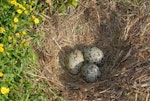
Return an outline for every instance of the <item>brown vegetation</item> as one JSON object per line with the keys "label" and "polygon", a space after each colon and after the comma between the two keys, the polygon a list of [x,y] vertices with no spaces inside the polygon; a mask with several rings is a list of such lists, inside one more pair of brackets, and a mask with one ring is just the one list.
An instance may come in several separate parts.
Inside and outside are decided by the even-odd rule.
{"label": "brown vegetation", "polygon": [[[145,0],[138,3],[134,3],[128,0],[88,0],[83,0],[79,2],[79,6],[77,9],[73,9],[68,15],[62,16],[58,16],[57,13],[50,17],[47,15],[45,15],[45,20],[43,23],[42,29],[38,29],[37,31],[44,32],[47,34],[43,39],[43,43],[41,47],[37,42],[36,52],[39,56],[39,62],[41,66],[40,75],[40,79],[49,86],[44,90],[49,96],[50,100],[57,99],[58,96],[62,96],[65,100],[70,101],[70,100],[75,101],[93,100],[104,101],[150,101],[150,0]],[[100,80],[95,83],[87,83],[82,80],[79,75],[77,76],[73,76],[68,73],[64,67],[65,65],[65,58],[70,50],[74,48],[82,49],[86,45],[96,46],[104,51],[105,55],[105,62],[104,66],[99,69],[102,71],[102,76]]]}

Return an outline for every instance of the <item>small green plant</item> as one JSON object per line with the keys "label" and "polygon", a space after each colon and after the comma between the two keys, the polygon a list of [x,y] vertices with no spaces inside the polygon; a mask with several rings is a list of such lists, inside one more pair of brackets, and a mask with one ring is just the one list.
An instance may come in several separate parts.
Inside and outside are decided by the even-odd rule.
{"label": "small green plant", "polygon": [[34,101],[46,101],[43,99],[45,99],[41,92],[41,88],[38,88],[37,84],[34,83],[30,80],[35,78],[37,77],[30,78],[30,76],[25,72],[29,72],[33,73],[32,67],[37,67],[38,65],[36,61],[36,56],[31,46],[32,41],[35,37],[34,38],[35,33],[31,33],[31,29],[33,26],[37,26],[40,22],[41,18],[39,16],[37,8],[38,6],[38,0],[0,0],[0,101]]}

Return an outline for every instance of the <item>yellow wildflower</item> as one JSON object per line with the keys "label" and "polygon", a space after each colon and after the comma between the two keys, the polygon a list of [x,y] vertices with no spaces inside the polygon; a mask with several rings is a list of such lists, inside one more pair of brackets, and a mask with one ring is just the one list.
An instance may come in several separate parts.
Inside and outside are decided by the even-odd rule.
{"label": "yellow wildflower", "polygon": [[20,36],[20,34],[19,33],[14,34],[17,35],[15,36],[19,38]]}
{"label": "yellow wildflower", "polygon": [[26,8],[22,5],[18,3],[18,7],[24,10],[26,10]]}
{"label": "yellow wildflower", "polygon": [[1,87],[1,93],[4,94],[8,94],[10,90],[9,88],[5,87]]}
{"label": "yellow wildflower", "polygon": [[3,44],[0,43],[0,47],[3,47]]}
{"label": "yellow wildflower", "polygon": [[4,33],[5,31],[6,30],[2,27],[0,27],[0,33]]}
{"label": "yellow wildflower", "polygon": [[0,73],[0,77],[3,77],[4,74],[1,72]]}
{"label": "yellow wildflower", "polygon": [[0,52],[3,52],[4,51],[3,44],[0,43]]}
{"label": "yellow wildflower", "polygon": [[19,6],[19,3],[17,1],[15,5],[14,3],[15,6]]}
{"label": "yellow wildflower", "polygon": [[33,18],[31,19],[35,19],[35,16],[34,15],[30,16]]}
{"label": "yellow wildflower", "polygon": [[27,2],[23,1],[24,4],[27,4],[25,3]]}
{"label": "yellow wildflower", "polygon": [[23,12],[21,11],[23,10],[19,9],[18,8],[17,13],[21,14]]}
{"label": "yellow wildflower", "polygon": [[17,1],[16,3],[16,0],[12,0],[10,3],[14,5],[16,5]]}
{"label": "yellow wildflower", "polygon": [[17,17],[15,17],[14,20],[15,24],[16,23],[19,21]]}
{"label": "yellow wildflower", "polygon": [[38,18],[34,18],[34,23],[37,24],[39,23],[39,19]]}
{"label": "yellow wildflower", "polygon": [[27,16],[28,12],[28,11],[24,11],[24,12]]}
{"label": "yellow wildflower", "polygon": [[2,47],[0,47],[0,52],[3,52],[4,50],[4,48]]}
{"label": "yellow wildflower", "polygon": [[21,34],[26,35],[26,32],[24,31],[21,32],[23,33]]}
{"label": "yellow wildflower", "polygon": [[31,4],[34,5],[35,3],[35,1],[32,1]]}

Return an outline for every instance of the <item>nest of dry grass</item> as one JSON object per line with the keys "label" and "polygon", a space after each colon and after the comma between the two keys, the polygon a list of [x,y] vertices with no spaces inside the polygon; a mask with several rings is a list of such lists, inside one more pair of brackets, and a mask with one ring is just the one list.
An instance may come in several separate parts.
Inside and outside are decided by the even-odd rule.
{"label": "nest of dry grass", "polygon": [[[81,2],[78,8],[73,10],[66,16],[58,16],[55,14],[51,17],[45,15],[46,20],[43,23],[42,29],[36,30],[47,34],[43,39],[43,45],[41,46],[37,45],[35,50],[39,56],[39,62],[41,66],[40,75],[42,81],[49,86],[44,90],[49,95],[49,99],[52,100],[57,99],[58,95],[62,97],[67,101],[74,100],[80,101],[87,100],[112,101],[150,101],[150,43],[150,2],[149,0],[138,3],[134,3],[127,0],[122,0],[118,1],[114,0],[101,0],[97,1],[93,0],[85,0]],[[65,59],[68,53],[72,49],[77,48],[81,49],[85,45],[89,45],[96,46],[100,48],[104,51],[106,59],[105,64],[100,70],[102,71],[102,76],[100,80],[95,83],[87,83],[82,80],[79,76],[73,76],[68,73],[63,67],[65,67]]]}

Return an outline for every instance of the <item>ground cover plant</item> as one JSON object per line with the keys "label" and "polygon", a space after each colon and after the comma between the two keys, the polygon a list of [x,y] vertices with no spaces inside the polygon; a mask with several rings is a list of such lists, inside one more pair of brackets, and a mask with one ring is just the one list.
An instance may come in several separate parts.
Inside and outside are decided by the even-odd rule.
{"label": "ground cover plant", "polygon": [[36,81],[35,81],[37,78],[35,70],[32,69],[35,68],[39,67],[36,60],[37,59],[37,55],[35,54],[31,45],[33,41],[36,41],[38,36],[33,30],[33,27],[38,25],[41,21],[41,18],[39,17],[38,6],[39,8],[38,1],[39,0],[0,0],[0,100],[3,101],[43,101],[47,98],[43,96],[42,89],[42,85],[40,88],[38,85]]}

